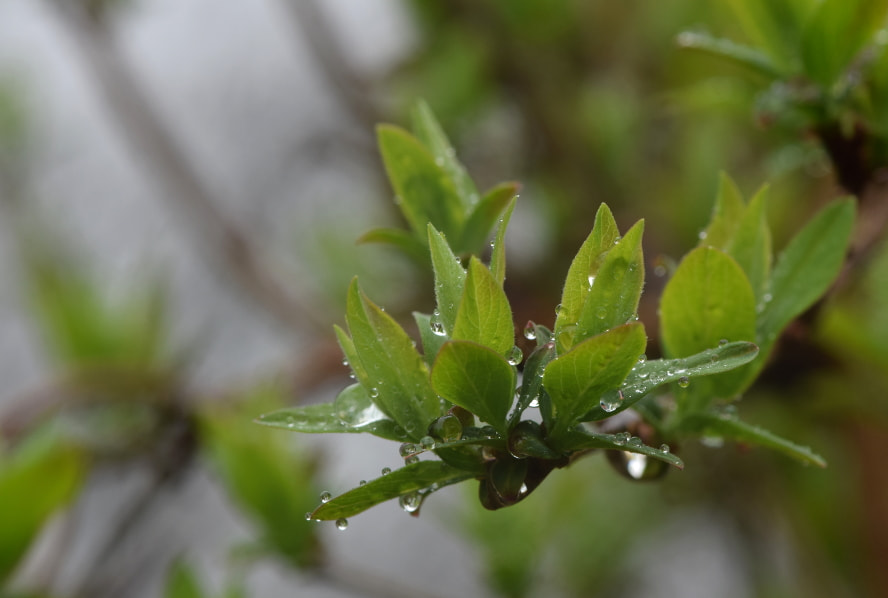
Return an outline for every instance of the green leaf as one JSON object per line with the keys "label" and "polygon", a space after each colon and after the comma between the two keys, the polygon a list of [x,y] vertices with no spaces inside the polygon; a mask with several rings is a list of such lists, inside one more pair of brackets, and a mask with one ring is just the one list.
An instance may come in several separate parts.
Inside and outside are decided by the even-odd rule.
{"label": "green leaf", "polygon": [[782,72],[768,55],[757,49],[727,39],[715,37],[707,33],[686,31],[678,35],[678,43],[680,47],[696,51],[723,59],[748,69],[769,79],[775,79],[782,77]]}
{"label": "green leaf", "polygon": [[596,275],[588,277],[587,284],[592,283],[578,321],[573,343],[578,343],[611,328],[624,324],[635,319],[644,281],[644,266],[641,242],[644,228],[644,221],[639,221],[626,234],[605,256],[602,264]]}
{"label": "green leaf", "polygon": [[439,353],[431,374],[432,384],[436,392],[445,399],[470,411],[492,426],[505,437],[507,429],[507,415],[513,401],[516,385],[516,376],[513,368],[502,355],[482,345],[469,341],[452,341],[445,344]]}
{"label": "green leaf", "polygon": [[375,404],[389,417],[401,426],[411,438],[417,440],[425,435],[427,427],[440,413],[440,404],[429,383],[428,368],[414,347],[413,342],[399,324],[363,295],[355,278],[350,287],[347,302],[346,318],[356,353],[354,364],[359,365],[356,374]]}
{"label": "green leaf", "polygon": [[490,348],[496,352],[505,355],[514,347],[514,328],[510,306],[504,291],[487,268],[474,255],[470,260],[465,286],[451,337],[455,340],[467,340],[476,342]]}
{"label": "green leaf", "polygon": [[386,228],[377,228],[363,234],[357,241],[357,243],[379,243],[389,245],[400,250],[415,262],[427,267],[429,257],[425,246],[419,241],[417,237],[402,229]]}
{"label": "green leaf", "polygon": [[[722,251],[708,247],[701,247],[690,252],[683,260],[664,290],[660,304],[661,337],[665,354],[669,357],[687,357],[718,345],[721,340],[736,341],[755,339],[756,310],[754,294],[746,276],[736,261]],[[730,398],[739,391],[744,379],[743,371],[727,373],[707,380],[705,384],[695,385],[693,392],[708,401],[716,397]]]}
{"label": "green leaf", "polygon": [[437,488],[471,479],[474,475],[438,461],[420,461],[397,470],[351,490],[319,506],[311,515],[312,519],[325,520],[334,520],[353,516],[383,502],[433,487]]}
{"label": "green leaf", "polygon": [[343,390],[338,396],[334,403],[320,404],[286,408],[262,415],[255,422],[267,426],[296,432],[311,433],[368,433],[391,440],[403,442],[410,439],[395,422],[387,417],[373,402],[361,384],[354,384]]}
{"label": "green leaf", "polygon": [[418,238],[425,241],[426,226],[429,222],[446,235],[457,238],[463,223],[461,201],[452,181],[445,171],[435,163],[434,157],[422,143],[403,129],[389,125],[380,125],[377,129],[379,146],[387,173],[396,194],[401,209]]}
{"label": "green leaf", "polygon": [[491,254],[490,263],[490,270],[498,284],[502,287],[504,283],[506,267],[505,238],[505,234],[518,196],[514,196],[511,200],[504,213],[498,226]]}
{"label": "green leaf", "polygon": [[555,358],[556,354],[554,343],[549,342],[537,347],[528,358],[524,366],[522,382],[516,407],[509,419],[509,426],[514,427],[518,422],[522,414],[534,400],[540,401],[543,384],[542,374],[549,363]]}
{"label": "green leaf", "polygon": [[807,309],[824,293],[840,271],[851,236],[855,218],[855,205],[853,199],[847,198],[832,202],[811,219],[803,229],[795,236],[777,259],[771,278],[770,295],[759,318],[758,329],[761,342],[770,344],[788,323]]}
{"label": "green leaf", "polygon": [[441,324],[444,328],[446,336],[452,333],[460,303],[463,295],[466,273],[459,260],[454,254],[443,235],[435,229],[434,225],[428,224],[428,240],[430,248],[435,279],[435,290],[437,306]]}
{"label": "green leaf", "polygon": [[167,577],[164,592],[164,598],[202,598],[206,595],[201,588],[192,569],[187,565],[180,561],[176,561],[170,568]]}
{"label": "green leaf", "polygon": [[432,315],[417,312],[413,312],[413,316],[419,330],[421,343],[423,348],[423,358],[427,365],[431,367],[438,352],[443,344],[448,340],[446,335],[438,335],[432,329]]}
{"label": "green leaf", "polygon": [[596,215],[592,231],[583,244],[572,262],[567,274],[555,324],[555,337],[559,353],[565,353],[572,347],[576,326],[590,290],[589,278],[597,275],[607,252],[612,249],[619,236],[619,232],[612,214],[606,204],[601,204]]}
{"label": "green leaf", "polygon": [[762,300],[770,274],[771,262],[771,236],[766,217],[765,205],[768,195],[769,188],[765,185],[750,201],[738,223],[737,229],[730,242],[722,248],[735,259],[746,274],[754,292],[757,301]]}
{"label": "green leaf", "polygon": [[458,193],[464,214],[478,201],[478,192],[473,182],[466,172],[463,166],[458,160],[455,152],[442,128],[428,105],[425,101],[419,100],[412,111],[412,123],[414,133],[430,151],[435,161],[449,177]]}
{"label": "green leaf", "polygon": [[556,437],[565,432],[593,407],[599,404],[600,398],[606,391],[619,388],[626,376],[645,349],[646,339],[644,328],[640,323],[632,323],[614,328],[577,345],[569,352],[550,362],[545,371],[543,379],[544,387],[551,399],[555,420],[549,436]]}
{"label": "green leaf", "polygon": [[684,469],[684,463],[678,456],[667,451],[645,445],[637,438],[630,438],[626,433],[610,434],[593,432],[582,426],[577,426],[569,431],[560,441],[560,445],[569,451],[577,451],[594,449],[617,450],[640,454],[672,465],[680,469]]}
{"label": "green leaf", "polygon": [[734,237],[735,234],[746,208],[743,198],[735,182],[725,173],[721,171],[719,179],[719,188],[709,225],[702,236],[698,246],[710,246],[725,249]]}
{"label": "green leaf", "polygon": [[599,404],[583,417],[581,421],[598,421],[614,415],[633,406],[657,387],[686,378],[692,380],[698,377],[711,375],[733,370],[754,360],[759,353],[758,347],[752,343],[739,341],[718,346],[685,358],[648,360],[638,363],[627,376],[620,390],[623,398],[616,408],[607,413]]}
{"label": "green leaf", "polygon": [[701,412],[690,415],[682,421],[682,432],[732,439],[739,442],[755,444],[778,451],[803,462],[812,464],[822,467],[826,467],[826,461],[808,447],[804,447],[782,438],[760,427],[746,423],[731,415],[708,412]]}
{"label": "green leaf", "polygon": [[79,489],[85,474],[85,464],[80,454],[72,447],[59,444],[48,438],[40,437],[30,441],[13,455],[0,459],[0,496],[2,500],[0,511],[0,586],[10,577],[16,566],[51,515],[71,501]]}
{"label": "green leaf", "polygon": [[767,52],[778,69],[785,74],[790,74],[795,68],[797,46],[800,41],[802,27],[813,3],[809,0],[729,0],[730,5],[746,35],[757,45]]}
{"label": "green leaf", "polygon": [[466,221],[459,241],[455,246],[458,252],[479,255],[483,252],[484,246],[497,220],[503,212],[515,198],[520,185],[513,182],[505,182],[488,191],[481,200],[474,205]]}

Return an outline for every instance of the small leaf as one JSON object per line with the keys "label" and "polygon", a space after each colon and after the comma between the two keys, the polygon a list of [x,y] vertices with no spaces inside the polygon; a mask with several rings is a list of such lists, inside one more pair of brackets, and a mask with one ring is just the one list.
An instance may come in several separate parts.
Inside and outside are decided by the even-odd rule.
{"label": "small leaf", "polygon": [[746,209],[742,196],[735,182],[725,173],[721,171],[719,179],[719,188],[709,225],[702,236],[698,246],[712,246],[721,249],[725,249],[734,237],[738,226]]}
{"label": "small leaf", "polygon": [[852,232],[855,218],[855,205],[853,199],[848,198],[832,202],[811,219],[806,225],[791,241],[778,258],[771,277],[770,300],[766,302],[758,323],[759,336],[763,344],[770,343],[789,322],[808,308],[824,293],[840,271]]}
{"label": "small leaf", "polygon": [[707,33],[686,31],[678,35],[678,43],[680,47],[700,52],[723,59],[748,69],[769,79],[780,78],[783,74],[768,55],[759,50],[727,39],[715,37]]}
{"label": "small leaf", "polygon": [[627,376],[621,388],[623,399],[619,406],[608,413],[598,405],[583,417],[581,421],[598,421],[614,415],[633,406],[657,387],[686,378],[692,380],[697,377],[706,376],[733,370],[754,360],[759,353],[758,347],[752,343],[739,341],[722,345],[685,358],[648,360],[638,363]]}
{"label": "small leaf", "polygon": [[417,237],[402,229],[386,228],[377,228],[363,234],[357,241],[357,243],[376,243],[387,244],[400,250],[415,262],[427,267],[429,257],[425,246],[419,241]]}
{"label": "small leaf", "polygon": [[550,362],[545,371],[543,379],[544,386],[551,399],[555,420],[549,436],[555,437],[565,432],[594,406],[599,404],[600,398],[606,391],[619,388],[646,345],[645,328],[638,322],[617,327],[576,345],[571,351]]}
{"label": "small leaf", "polygon": [[496,352],[505,355],[514,347],[514,328],[510,305],[503,290],[490,272],[474,255],[470,260],[465,286],[451,337],[455,340],[467,340],[476,342],[492,349]]}
{"label": "small leaf", "polygon": [[431,223],[444,234],[456,239],[463,225],[461,201],[452,181],[444,170],[435,163],[435,159],[426,147],[406,131],[392,125],[380,125],[377,129],[379,147],[389,179],[399,200],[401,209],[418,239],[425,241],[426,225]]}
{"label": "small leaf", "polygon": [[522,383],[517,404],[509,419],[509,427],[514,427],[518,422],[522,414],[534,400],[539,402],[543,384],[543,373],[548,364],[555,358],[556,354],[554,343],[547,343],[537,347],[528,358],[524,366]]}
{"label": "small leaf", "polygon": [[682,432],[715,436],[734,440],[739,442],[755,444],[778,451],[803,462],[812,464],[822,467],[826,467],[826,461],[808,447],[804,447],[782,438],[760,427],[746,423],[733,416],[708,412],[701,412],[690,415],[682,421]]}
{"label": "small leaf", "polygon": [[754,292],[757,302],[762,299],[770,275],[771,259],[771,236],[766,217],[765,205],[768,195],[769,188],[765,185],[750,201],[741,218],[731,241],[722,248],[736,260],[746,274]]}
{"label": "small leaf", "polygon": [[504,283],[506,267],[505,236],[506,231],[517,200],[517,196],[512,198],[499,223],[492,249],[490,261],[490,270],[498,284],[502,287]]}
{"label": "small leaf", "polygon": [[472,209],[466,221],[459,242],[455,245],[456,250],[462,253],[471,253],[477,255],[481,254],[494,226],[497,220],[503,212],[515,198],[520,185],[513,182],[507,182],[499,185],[488,191],[484,196]]}
{"label": "small leaf", "polygon": [[587,282],[591,287],[588,293],[579,318],[573,342],[578,343],[611,328],[627,323],[635,318],[644,282],[644,267],[641,243],[644,226],[644,221],[639,221],[607,253],[601,266],[594,278],[590,275]]}
{"label": "small leaf", "polygon": [[433,156],[436,164],[438,164],[451,180],[459,195],[464,213],[468,213],[469,209],[477,202],[478,192],[473,182],[466,172],[464,166],[457,160],[455,152],[442,128],[438,122],[428,104],[420,99],[412,111],[412,120],[413,130],[416,135],[429,150]]}
{"label": "small leaf", "polygon": [[596,215],[593,230],[584,242],[574,259],[568,271],[555,323],[555,337],[559,353],[566,353],[573,344],[573,335],[570,330],[578,321],[590,290],[589,277],[596,276],[607,252],[612,249],[619,236],[619,232],[612,214],[606,204],[601,204]]}
{"label": "small leaf", "polygon": [[432,384],[436,392],[445,399],[468,410],[492,426],[505,437],[507,428],[506,419],[514,397],[516,382],[514,370],[502,355],[484,346],[468,341],[452,341],[445,344],[440,351],[431,374]]}
{"label": "small leaf", "polygon": [[[756,316],[754,295],[745,274],[735,260],[720,250],[708,247],[694,249],[685,257],[664,290],[661,300],[661,336],[665,354],[669,357],[686,357],[716,346],[723,338],[729,341],[754,340]],[[692,390],[703,403],[717,397],[732,398],[740,389],[745,379],[745,372],[737,371],[707,379],[705,384],[697,384]]]}
{"label": "small leaf", "polygon": [[434,486],[438,488],[470,479],[475,476],[438,461],[422,461],[404,467],[351,490],[319,506],[311,515],[312,519],[325,520],[335,520],[356,515],[380,503],[429,488]]}
{"label": "small leaf", "polygon": [[436,356],[442,345],[448,340],[446,335],[438,335],[432,329],[432,318],[430,315],[417,312],[413,312],[413,316],[419,330],[421,343],[423,348],[423,356],[424,360],[429,367],[433,364]]}
{"label": "small leaf", "polygon": [[610,434],[593,432],[582,426],[576,426],[560,439],[559,444],[567,451],[577,451],[594,449],[617,450],[640,454],[672,465],[680,469],[684,469],[684,462],[675,454],[637,442],[632,442],[627,434]]}
{"label": "small leaf", "polygon": [[442,234],[435,229],[433,225],[428,224],[428,238],[435,278],[435,289],[437,308],[447,337],[452,333],[460,303],[463,295],[466,272],[453,252]]}
{"label": "small leaf", "polygon": [[399,324],[361,293],[356,278],[349,289],[346,318],[356,352],[355,361],[361,371],[359,379],[376,405],[389,417],[405,429],[408,435],[416,440],[424,436],[428,425],[440,414],[440,404],[429,383],[427,367],[415,349],[413,342]]}

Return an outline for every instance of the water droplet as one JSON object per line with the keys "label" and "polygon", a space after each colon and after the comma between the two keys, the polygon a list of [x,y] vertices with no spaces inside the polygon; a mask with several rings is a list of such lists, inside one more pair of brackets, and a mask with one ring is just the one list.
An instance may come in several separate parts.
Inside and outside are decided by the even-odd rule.
{"label": "water droplet", "polygon": [[688,376],[683,376],[678,379],[678,383],[679,387],[683,388],[687,388],[690,384],[690,380]]}
{"label": "water droplet", "polygon": [[607,310],[603,307],[598,309],[596,314],[599,319],[603,319],[605,318],[607,314]]}
{"label": "water droplet", "polygon": [[513,346],[508,356],[508,361],[510,365],[515,366],[519,365],[523,359],[523,354],[521,350],[518,346]]}
{"label": "water droplet", "polygon": [[535,323],[532,321],[528,321],[524,328],[524,337],[529,340],[535,340],[537,336],[536,331]]}
{"label": "water droplet", "polygon": [[345,518],[341,518],[336,521],[336,526],[338,530],[343,531],[347,529],[349,524],[348,520]]}
{"label": "water droplet", "polygon": [[368,395],[369,393],[370,398],[376,398],[379,396],[379,392],[377,388],[376,387],[372,387],[369,392]]}
{"label": "water droplet", "polygon": [[420,445],[423,450],[431,450],[435,448],[435,441],[433,437],[429,436],[425,436],[420,439]]}
{"label": "water droplet", "polygon": [[626,443],[630,435],[626,432],[621,432],[614,435],[613,439],[614,443],[621,446]]}
{"label": "water droplet", "polygon": [[411,465],[420,461],[419,457],[416,455],[407,456],[404,460],[405,465]]}
{"label": "water droplet", "polygon": [[437,310],[435,310],[432,315],[430,319],[430,328],[433,333],[438,336],[446,336],[446,331],[443,322],[442,323],[440,312]]}
{"label": "water droplet", "polygon": [[595,276],[590,274],[588,277],[588,281],[590,288],[594,285],[595,280]]}
{"label": "water droplet", "polygon": [[618,235],[618,236],[615,237],[614,242],[615,245],[619,243],[622,239],[622,237]]}
{"label": "water droplet", "polygon": [[639,437],[635,436],[630,438],[629,443],[632,446],[637,447],[642,446],[642,439]]}
{"label": "water droplet", "polygon": [[496,431],[494,427],[489,425],[486,425],[479,430],[481,436],[485,437],[489,439],[491,438],[495,438],[497,435]]}
{"label": "water droplet", "polygon": [[356,379],[356,376],[354,372],[350,372],[349,374],[349,378],[353,380]]}
{"label": "water droplet", "polygon": [[530,402],[528,406],[531,408],[539,408],[539,401],[536,397],[530,401]]}
{"label": "water droplet", "polygon": [[399,497],[399,504],[402,509],[403,510],[408,513],[415,513],[420,508],[422,501],[422,496],[417,492],[413,492]]}
{"label": "water droplet", "polygon": [[362,486],[366,485],[367,481],[362,479],[362,480],[359,481],[359,486]]}
{"label": "water droplet", "polygon": [[648,460],[646,455],[635,453],[627,453],[626,458],[626,471],[634,480],[642,479],[647,468],[647,464]]}
{"label": "water droplet", "polygon": [[350,366],[349,365],[349,362],[347,358],[344,358],[342,361],[342,365],[346,367]]}
{"label": "water droplet", "polygon": [[399,452],[400,456],[405,458],[410,456],[418,452],[416,446],[412,443],[402,443],[399,448]]}
{"label": "water droplet", "polygon": [[564,308],[563,307],[560,303],[556,305],[555,312],[556,316],[560,316],[562,313]]}
{"label": "water droplet", "polygon": [[311,512],[306,512],[305,515],[305,520],[308,521],[312,521],[312,516]]}
{"label": "water droplet", "polygon": [[700,240],[704,240],[706,239],[708,235],[707,231],[703,230],[698,233],[698,239]]}
{"label": "water droplet", "polygon": [[391,468],[387,467],[383,467],[380,474],[384,476],[387,475],[392,472]]}
{"label": "water droplet", "polygon": [[616,390],[605,393],[600,400],[600,408],[607,413],[612,413],[620,406],[624,398],[621,390]]}
{"label": "water droplet", "polygon": [[669,445],[664,443],[660,445],[659,450],[663,453],[670,453],[671,449]]}
{"label": "water droplet", "polygon": [[331,492],[325,491],[320,494],[320,499],[322,503],[326,503],[330,501],[332,498]]}
{"label": "water droplet", "polygon": [[646,354],[641,354],[638,358],[638,363],[644,363],[647,359],[647,358]]}
{"label": "water droplet", "polygon": [[727,340],[729,339],[720,339],[718,343],[719,348],[720,347],[723,347],[727,345],[729,341]]}

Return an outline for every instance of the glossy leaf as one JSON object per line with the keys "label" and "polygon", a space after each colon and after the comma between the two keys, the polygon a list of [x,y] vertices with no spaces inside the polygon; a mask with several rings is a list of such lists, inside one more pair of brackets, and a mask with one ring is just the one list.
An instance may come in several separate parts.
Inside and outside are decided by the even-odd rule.
{"label": "glossy leaf", "polygon": [[632,438],[627,434],[610,434],[593,432],[582,426],[577,426],[571,430],[559,440],[559,444],[564,450],[577,451],[594,449],[617,450],[640,454],[672,465],[680,469],[684,469],[684,463],[678,456],[670,452],[642,444],[638,438]]}
{"label": "glossy leaf", "polygon": [[446,135],[426,101],[420,100],[412,110],[412,127],[415,134],[429,150],[433,156],[435,161],[452,181],[461,201],[463,212],[467,213],[472,206],[478,201],[478,192],[473,182],[462,165],[456,157],[456,154]]}
{"label": "glossy leaf", "polygon": [[523,372],[522,384],[520,388],[517,404],[509,419],[510,427],[517,424],[522,414],[535,399],[539,403],[543,384],[543,374],[548,364],[556,357],[555,344],[550,342],[539,346],[533,351],[526,361]]}
{"label": "glossy leaf", "polygon": [[813,217],[799,233],[793,238],[777,260],[771,277],[770,300],[766,302],[758,323],[759,335],[763,342],[770,343],[789,322],[808,308],[824,293],[840,271],[851,236],[855,218],[855,205],[853,199],[842,199],[830,204]]}
{"label": "glossy leaf", "polygon": [[469,340],[483,345],[501,354],[507,354],[514,345],[514,326],[509,302],[502,288],[490,272],[474,255],[470,261],[463,294],[452,333],[449,337],[455,340]]}
{"label": "glossy leaf", "polygon": [[424,234],[428,223],[432,223],[439,231],[456,239],[463,225],[461,202],[455,186],[445,171],[437,165],[433,156],[423,144],[403,129],[389,125],[380,125],[377,129],[379,146],[387,174],[396,194],[401,209],[411,227],[420,239],[425,240]]}
{"label": "glossy leaf", "polygon": [[546,368],[543,379],[544,387],[551,399],[555,421],[550,433],[554,438],[565,432],[593,407],[599,404],[600,398],[606,391],[619,388],[627,375],[645,349],[646,339],[644,328],[640,323],[633,323],[614,328],[600,335],[591,338],[577,345],[569,352],[552,361]]}
{"label": "glossy leaf", "polygon": [[690,415],[682,421],[682,431],[692,433],[696,435],[705,435],[729,439],[744,443],[754,444],[775,450],[803,462],[825,467],[827,462],[808,447],[804,447],[776,435],[760,427],[741,421],[737,416],[707,412]]}
{"label": "glossy leaf", "polygon": [[507,427],[506,418],[514,398],[516,383],[514,369],[501,354],[481,345],[468,341],[451,341],[444,345],[440,351],[433,367],[431,377],[433,386],[437,394],[454,404],[464,408],[473,413],[504,435]]}
{"label": "glossy leaf", "polygon": [[769,79],[780,78],[782,73],[767,54],[755,48],[740,44],[728,39],[715,37],[707,33],[686,31],[680,34],[678,38],[678,43],[680,47],[696,51],[723,59],[752,71]]}
{"label": "glossy leaf", "polygon": [[592,283],[578,320],[576,332],[573,340],[575,344],[617,326],[627,323],[635,318],[644,282],[644,266],[641,242],[644,228],[644,221],[639,221],[605,255],[603,262],[594,278],[590,275],[586,284]]}
{"label": "glossy leaf", "polygon": [[334,520],[353,516],[383,502],[433,487],[438,488],[470,479],[475,476],[439,461],[420,461],[420,462],[406,466],[351,490],[319,506],[311,514],[312,519],[325,520]]}
{"label": "glossy leaf", "polygon": [[589,276],[595,277],[604,260],[605,254],[614,247],[615,242],[619,236],[619,231],[610,209],[605,204],[601,204],[596,215],[592,231],[583,244],[572,262],[567,274],[555,324],[555,331],[556,342],[559,353],[566,353],[573,344],[574,328],[579,319],[590,291]]}
{"label": "glossy leaf", "polygon": [[430,422],[440,415],[440,404],[428,381],[428,368],[416,350],[411,339],[395,320],[386,314],[362,294],[355,279],[348,293],[346,318],[356,354],[354,359],[363,371],[360,381],[379,408],[405,430],[410,437],[417,440],[423,436]]}
{"label": "glossy leaf", "polygon": [[504,285],[506,267],[505,234],[518,197],[514,196],[508,205],[499,223],[493,244],[490,261],[490,267],[491,273],[500,286]]}
{"label": "glossy leaf", "polygon": [[582,418],[582,421],[598,421],[614,415],[633,406],[657,387],[687,378],[692,386],[697,383],[693,379],[703,376],[707,376],[733,370],[754,360],[759,353],[758,347],[752,343],[739,341],[722,345],[685,358],[648,360],[638,363],[627,376],[621,387],[623,399],[617,408],[609,412],[604,411],[599,404]]}
{"label": "glossy leaf", "polygon": [[466,272],[453,252],[443,235],[435,229],[434,225],[428,224],[428,237],[435,279],[435,295],[441,323],[447,336],[452,333],[460,303],[463,295]]}
{"label": "glossy leaf", "polygon": [[459,241],[456,245],[457,250],[463,253],[473,253],[479,256],[497,221],[515,197],[519,187],[518,183],[508,182],[499,185],[488,191],[473,207],[466,221]]}

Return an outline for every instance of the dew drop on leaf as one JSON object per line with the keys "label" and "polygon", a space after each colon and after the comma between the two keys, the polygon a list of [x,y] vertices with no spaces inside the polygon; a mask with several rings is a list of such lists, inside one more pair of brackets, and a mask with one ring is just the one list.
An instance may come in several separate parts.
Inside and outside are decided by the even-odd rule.
{"label": "dew drop on leaf", "polygon": [[425,436],[420,439],[420,445],[423,450],[431,450],[435,448],[435,440],[430,436]]}
{"label": "dew drop on leaf", "polygon": [[345,531],[348,527],[349,523],[347,519],[345,518],[341,518],[336,521],[336,526],[338,530]]}
{"label": "dew drop on leaf", "polygon": [[399,504],[402,509],[403,510],[408,513],[414,513],[420,508],[422,501],[422,496],[417,492],[411,492],[413,493],[406,494],[399,497]]}
{"label": "dew drop on leaf", "polygon": [[376,398],[379,396],[379,392],[377,388],[375,387],[374,387],[370,389],[369,394],[370,398]]}
{"label": "dew drop on leaf", "polygon": [[536,329],[534,321],[528,321],[524,328],[523,334],[526,339],[531,340],[536,340]]}
{"label": "dew drop on leaf", "polygon": [[516,366],[522,362],[523,358],[523,354],[520,348],[514,345],[508,355],[508,361],[511,366]]}
{"label": "dew drop on leaf", "polygon": [[615,390],[605,393],[600,400],[600,408],[607,413],[612,413],[620,406],[624,398],[621,390]]}
{"label": "dew drop on leaf", "polygon": [[719,348],[720,347],[723,347],[728,344],[729,341],[726,339],[720,339],[718,343]]}
{"label": "dew drop on leaf", "polygon": [[671,450],[669,445],[664,443],[660,445],[659,450],[663,453],[670,453],[670,449]]}
{"label": "dew drop on leaf", "polygon": [[326,503],[330,501],[332,497],[331,493],[327,491],[325,491],[320,494],[320,499],[322,503]]}
{"label": "dew drop on leaf", "polygon": [[454,442],[459,440],[462,436],[462,425],[458,417],[448,414],[437,418],[429,428],[430,433],[444,442]]}
{"label": "dew drop on leaf", "polygon": [[677,380],[679,387],[684,388],[685,388],[689,387],[690,383],[690,378],[687,376],[682,376]]}
{"label": "dew drop on leaf", "polygon": [[400,456],[405,458],[411,456],[417,452],[416,446],[411,443],[402,443],[399,448],[399,452]]}
{"label": "dew drop on leaf", "polygon": [[383,467],[381,471],[381,475],[383,475],[383,476],[388,474],[391,473],[391,468],[387,467]]}

